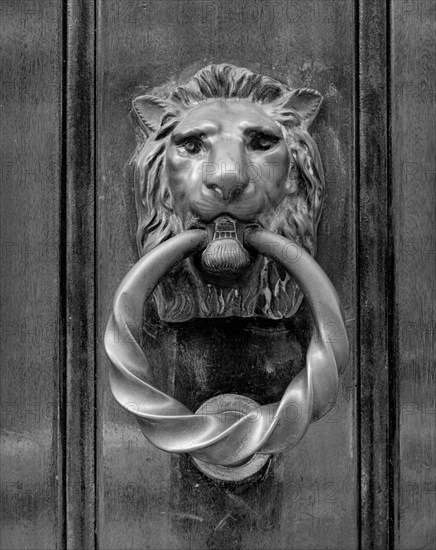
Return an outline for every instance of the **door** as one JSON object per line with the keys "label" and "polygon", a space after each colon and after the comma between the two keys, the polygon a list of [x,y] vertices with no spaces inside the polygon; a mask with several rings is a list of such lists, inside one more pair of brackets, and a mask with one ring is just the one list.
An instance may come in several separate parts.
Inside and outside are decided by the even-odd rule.
{"label": "door", "polygon": [[[201,549],[430,548],[436,543],[434,384],[435,262],[434,39],[435,12],[431,2],[322,0],[298,1],[140,0],[68,0],[62,5],[48,0],[1,3],[5,34],[3,94],[2,171],[2,489],[3,511],[2,548]],[[130,115],[132,99],[184,81],[207,64],[229,63],[278,80],[292,87],[319,89],[325,100],[309,131],[320,151],[327,186],[318,231],[317,261],[331,280],[342,302],[351,355],[340,380],[338,399],[332,411],[311,426],[299,445],[275,457],[261,475],[245,483],[224,483],[201,474],[188,455],[164,453],[146,440],[133,414],[120,407],[112,396],[103,339],[117,286],[139,258],[135,243],[137,222],[131,158],[137,145]],[[241,393],[262,404],[277,400],[304,363],[307,306],[291,321],[262,324],[234,319],[163,323],[149,302],[143,336],[159,386],[193,410],[215,394]]]}

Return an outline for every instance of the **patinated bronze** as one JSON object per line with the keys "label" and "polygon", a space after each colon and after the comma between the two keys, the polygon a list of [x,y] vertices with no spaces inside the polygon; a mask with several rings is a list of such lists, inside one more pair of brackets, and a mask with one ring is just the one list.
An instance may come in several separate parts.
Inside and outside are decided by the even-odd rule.
{"label": "patinated bronze", "polygon": [[[106,330],[105,347],[112,364],[110,375],[111,388],[118,403],[135,413],[146,437],[159,448],[175,453],[190,453],[203,473],[221,479],[243,479],[260,469],[269,455],[291,449],[303,436],[311,422],[326,414],[336,402],[339,373],[348,361],[348,342],[339,300],[330,281],[313,258],[316,251],[316,232],[323,200],[324,180],[318,149],[307,131],[319,108],[322,97],[312,89],[292,89],[272,79],[229,65],[212,65],[202,70],[187,84],[174,89],[167,97],[141,96],[132,103],[138,126],[138,144],[134,159],[139,251],[142,257],[124,279],[115,295],[113,315]],[[252,317],[276,320],[294,316],[305,295],[313,316],[313,332],[306,358],[306,367],[291,381],[280,402],[262,406],[244,396],[233,394],[210,399],[195,413],[154,386],[152,367],[140,345],[145,301],[153,295],[161,320],[180,323],[195,318]],[[286,412],[298,410],[297,417]],[[329,335],[335,326],[333,340]]]}

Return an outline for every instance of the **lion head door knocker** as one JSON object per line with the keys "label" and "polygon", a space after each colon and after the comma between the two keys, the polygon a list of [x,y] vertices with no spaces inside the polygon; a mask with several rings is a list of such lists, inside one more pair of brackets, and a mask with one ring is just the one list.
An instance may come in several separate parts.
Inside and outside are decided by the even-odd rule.
{"label": "lion head door knocker", "polygon": [[[134,412],[147,439],[158,448],[173,453],[190,453],[199,469],[212,478],[242,480],[260,469],[271,454],[287,451],[299,442],[312,422],[326,414],[337,401],[338,375],[348,362],[349,347],[340,302],[332,284],[315,260],[316,230],[320,216],[324,189],[323,171],[317,147],[307,131],[318,110],[323,97],[313,89],[291,89],[276,80],[228,64],[204,67],[185,85],[177,87],[165,98],[144,95],[133,101],[133,112],[139,126],[140,139],[133,159],[138,219],[137,241],[141,258],[125,277],[115,295],[112,315],[105,338],[105,347],[111,362],[110,383],[115,400],[129,410],[134,402]],[[313,318],[312,334],[304,367],[290,382],[280,402],[261,406],[243,395],[228,394],[210,399],[195,412],[154,386],[152,367],[140,344],[145,302],[153,294],[160,319],[176,323],[196,318],[257,317],[273,320],[293,317],[305,296]],[[290,406],[299,408],[298,420],[285,413]],[[328,336],[332,325],[336,328],[334,342]],[[113,338],[115,326],[119,337]]]}

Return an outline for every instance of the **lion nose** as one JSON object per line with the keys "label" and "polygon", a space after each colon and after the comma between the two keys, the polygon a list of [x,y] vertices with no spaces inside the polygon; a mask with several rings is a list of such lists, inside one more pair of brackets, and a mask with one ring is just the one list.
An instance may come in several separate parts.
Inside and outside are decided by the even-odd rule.
{"label": "lion nose", "polygon": [[224,181],[219,183],[206,183],[206,187],[212,191],[216,195],[223,200],[237,200],[242,194],[248,183],[241,185],[236,185]]}
{"label": "lion nose", "polygon": [[245,160],[241,155],[237,156],[228,151],[226,155],[219,155],[220,158],[215,157],[213,161],[206,163],[207,165],[204,170],[204,186],[222,200],[236,200],[243,194],[248,185],[250,180]]}

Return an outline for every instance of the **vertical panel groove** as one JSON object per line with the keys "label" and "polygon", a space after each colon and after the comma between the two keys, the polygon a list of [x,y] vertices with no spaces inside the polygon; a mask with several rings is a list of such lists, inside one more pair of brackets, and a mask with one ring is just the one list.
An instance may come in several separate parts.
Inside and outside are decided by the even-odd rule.
{"label": "vertical panel groove", "polygon": [[[360,424],[361,412],[360,392],[361,384],[361,375],[360,371],[361,359],[360,347],[361,343],[360,334],[361,327],[359,314],[361,306],[359,287],[357,287],[356,298],[356,341],[356,360],[357,364],[356,375],[357,396],[356,401],[356,417],[357,421],[356,432],[357,458],[356,462],[358,487],[357,488],[358,497],[357,502],[357,524],[358,548],[361,549],[362,535],[362,521],[361,517],[362,501],[362,489],[360,481],[360,477],[362,469],[361,452],[361,428]],[[358,239],[360,234],[359,211],[360,181],[360,159],[359,155],[360,149],[360,103],[356,98],[355,102],[354,125],[355,130],[354,137],[355,172],[354,172],[357,202],[354,214],[355,232],[356,237],[355,242],[356,274],[356,280],[360,281],[360,273],[359,250]],[[360,86],[360,19],[359,0],[354,0],[354,23],[355,41],[354,54],[355,58],[354,63],[355,78],[354,85],[355,95],[358,91]]]}
{"label": "vertical panel groove", "polygon": [[395,539],[396,517],[399,512],[395,507],[394,500],[394,480],[397,473],[396,453],[397,441],[397,423],[398,419],[397,410],[397,372],[396,368],[395,339],[393,335],[397,334],[395,324],[394,310],[395,306],[395,263],[393,227],[393,185],[392,162],[392,135],[391,126],[392,122],[391,99],[392,80],[391,61],[391,7],[390,0],[386,0],[386,96],[387,130],[387,201],[388,205],[387,232],[388,259],[389,263],[387,296],[388,330],[387,348],[388,360],[388,379],[387,398],[389,406],[387,464],[388,476],[388,498],[387,502],[388,510],[388,548],[392,550],[396,547]]}
{"label": "vertical panel groove", "polygon": [[386,548],[389,544],[389,434],[390,420],[389,401],[390,367],[388,346],[390,315],[391,289],[389,285],[391,266],[389,246],[389,182],[388,159],[388,71],[387,12],[386,3],[378,0],[359,0],[358,5],[358,21],[359,27],[358,62],[357,113],[358,120],[357,157],[359,183],[357,237],[359,265],[359,299],[360,399],[359,412],[360,466],[361,479],[360,488],[360,544],[362,548]]}
{"label": "vertical panel groove", "polygon": [[[93,167],[94,182],[93,197],[93,224],[94,244],[93,264],[94,285],[96,283],[98,276],[97,227],[98,214],[97,195],[97,183],[96,179],[98,158],[97,153],[97,66],[98,15],[98,11],[97,0],[92,0],[93,8],[93,41],[93,55],[94,59],[93,74],[93,132],[94,136],[93,149],[94,160]],[[94,437],[93,458],[94,463],[93,482],[94,486],[93,525],[94,530],[93,535],[94,548],[98,549],[98,531],[97,527],[98,515],[98,487],[97,483],[98,459],[98,451],[97,447],[98,433],[97,392],[97,360],[98,352],[97,347],[99,340],[99,327],[96,320],[98,308],[98,295],[96,290],[93,297],[94,315],[94,332],[93,367],[94,393],[93,436]]]}
{"label": "vertical panel groove", "polygon": [[66,0],[67,34],[65,135],[66,183],[66,346],[67,361],[66,384],[66,484],[67,548],[93,548],[95,541],[95,366],[94,277],[95,261],[95,138],[94,134],[95,68],[95,23],[94,2],[85,2],[78,0]]}
{"label": "vertical panel groove", "polygon": [[60,536],[61,543],[59,548],[66,548],[67,521],[66,512],[67,508],[66,477],[67,466],[66,461],[66,435],[67,431],[66,408],[67,397],[66,382],[67,358],[67,270],[67,233],[66,229],[67,217],[67,88],[67,57],[68,49],[67,45],[68,13],[67,4],[63,1],[62,8],[62,77],[61,100],[61,153],[60,208],[60,233],[59,242],[60,248],[59,252],[60,262],[59,268],[60,282],[60,309],[59,322],[61,367],[59,371],[59,425],[60,473],[62,477],[63,490],[58,507],[59,513],[62,513],[62,522]]}

